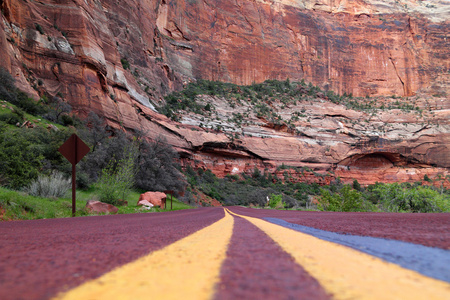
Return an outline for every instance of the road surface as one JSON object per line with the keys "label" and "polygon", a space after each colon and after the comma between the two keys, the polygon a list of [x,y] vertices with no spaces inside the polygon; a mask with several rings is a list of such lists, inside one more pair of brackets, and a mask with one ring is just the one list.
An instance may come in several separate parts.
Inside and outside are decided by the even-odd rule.
{"label": "road surface", "polygon": [[7,222],[0,223],[0,299],[248,299],[381,299],[450,299],[450,214],[335,213],[264,210],[239,207],[204,208],[172,212]]}

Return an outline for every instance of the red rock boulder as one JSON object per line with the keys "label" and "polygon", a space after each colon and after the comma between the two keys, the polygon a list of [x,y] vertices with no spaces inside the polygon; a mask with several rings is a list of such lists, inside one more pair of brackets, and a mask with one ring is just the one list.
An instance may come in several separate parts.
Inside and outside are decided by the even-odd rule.
{"label": "red rock boulder", "polygon": [[154,206],[158,206],[161,208],[165,208],[166,200],[166,194],[161,192],[147,192],[140,195],[139,200],[137,204],[138,206],[143,205],[146,203],[142,201],[147,201],[154,205]]}
{"label": "red rock boulder", "polygon": [[138,205],[142,206],[146,209],[150,209],[155,206],[148,201],[146,200],[140,200],[138,203]]}
{"label": "red rock boulder", "polygon": [[93,200],[89,200],[88,202],[87,200],[86,208],[89,213],[110,213],[114,214],[118,212],[118,208],[113,205],[105,203],[98,201]]}

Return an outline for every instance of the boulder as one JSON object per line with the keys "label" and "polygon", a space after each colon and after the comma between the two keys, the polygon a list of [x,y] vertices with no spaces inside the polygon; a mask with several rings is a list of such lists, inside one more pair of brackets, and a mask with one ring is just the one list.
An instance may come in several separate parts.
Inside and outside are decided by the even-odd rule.
{"label": "boulder", "polygon": [[118,212],[118,208],[113,205],[94,200],[89,200],[88,202],[87,200],[86,207],[87,211],[91,213],[114,213],[114,214]]}
{"label": "boulder", "polygon": [[140,205],[144,207],[146,209],[152,209],[150,208],[154,207],[154,205],[148,201],[146,200],[140,200],[138,203],[138,205]]}
{"label": "boulder", "polygon": [[147,202],[142,201],[146,201],[150,203],[154,206],[158,206],[161,208],[165,208],[166,198],[166,194],[161,192],[147,192],[140,195],[139,200],[137,204],[138,206],[143,205]]}

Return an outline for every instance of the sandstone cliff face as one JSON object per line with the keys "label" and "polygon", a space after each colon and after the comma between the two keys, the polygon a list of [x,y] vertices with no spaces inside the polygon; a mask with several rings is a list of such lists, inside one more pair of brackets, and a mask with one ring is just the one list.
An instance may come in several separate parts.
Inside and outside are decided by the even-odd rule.
{"label": "sandstone cliff face", "polygon": [[420,5],[415,1],[282,1],[162,1],[158,10],[157,30],[160,34],[167,61],[177,71],[190,77],[231,82],[246,85],[270,79],[306,80],[316,85],[342,93],[352,93],[357,96],[376,95],[394,95],[408,96],[431,86],[437,91],[448,88],[449,42],[444,33],[450,30],[448,3],[441,2],[439,9],[443,8],[443,12],[437,16],[433,14],[438,8],[427,8],[426,4]]}
{"label": "sandstone cliff face", "polygon": [[[187,158],[223,174],[251,169],[255,166],[272,169],[281,164],[309,166],[317,171],[335,171],[336,176],[366,178],[373,181],[415,180],[423,175],[422,169],[435,174],[450,167],[449,116],[450,50],[450,6],[447,1],[341,0],[205,1],[177,0],[143,1],[83,0],[39,1],[1,0],[0,45],[0,65],[11,71],[20,87],[36,98],[44,94],[62,97],[82,116],[92,111],[104,116],[113,127],[127,129],[140,129],[152,137],[163,135]],[[420,117],[380,111],[376,117],[332,105],[326,101],[285,111],[286,115],[298,109],[306,109],[312,119],[295,125],[302,135],[271,127],[267,122],[257,122],[245,130],[256,134],[231,141],[228,134],[209,132],[199,127],[195,116],[186,117],[180,125],[156,113],[154,107],[163,102],[162,96],[198,78],[246,84],[272,79],[305,80],[326,89],[358,95],[423,95],[420,107],[430,111],[430,116]],[[393,124],[391,129],[380,133],[382,124]],[[345,125],[339,118],[353,121],[353,126]],[[217,106],[222,100],[210,100]]]}

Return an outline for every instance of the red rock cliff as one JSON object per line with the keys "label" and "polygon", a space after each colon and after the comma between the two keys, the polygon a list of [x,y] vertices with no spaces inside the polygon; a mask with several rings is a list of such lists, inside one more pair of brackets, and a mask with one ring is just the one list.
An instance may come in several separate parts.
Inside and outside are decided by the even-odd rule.
{"label": "red rock cliff", "polygon": [[[208,166],[230,173],[241,163],[248,169],[266,163],[314,164],[316,168],[326,170],[341,165],[357,171],[363,165],[389,166],[388,161],[397,167],[406,162],[449,169],[450,161],[448,119],[450,74],[449,1],[373,0],[272,0],[200,1],[172,0],[150,1],[126,0],[121,1],[47,0],[38,1],[0,0],[2,12],[0,27],[0,65],[11,71],[20,87],[36,97],[45,93],[62,97],[71,104],[81,116],[93,111],[106,117],[111,125],[127,129],[138,128],[147,132],[150,137],[162,134],[187,157],[200,159]],[[376,145],[361,147],[373,137],[370,130],[349,128],[331,129],[321,123],[307,125],[320,133],[300,136],[275,133],[270,139],[244,138],[239,148],[224,135],[204,132],[193,134],[188,124],[176,124],[151,110],[162,101],[162,96],[198,78],[246,84],[272,79],[305,80],[326,89],[358,95],[413,95],[417,93],[438,96],[439,103],[434,106],[427,101],[423,106],[435,111],[431,128],[413,130],[398,129],[404,133],[388,135],[389,149]],[[334,144],[324,145],[322,131],[330,132]],[[378,123],[398,123],[393,116],[382,116]],[[347,119],[357,118],[356,123],[364,121],[364,116],[345,113]],[[326,112],[316,119],[325,120],[330,117]],[[402,123],[422,124],[413,119]]]}
{"label": "red rock cliff", "polygon": [[[188,76],[248,85],[268,79],[295,80],[305,79],[313,84],[342,93],[352,93],[359,96],[374,95],[413,95],[417,90],[428,89],[431,85],[436,91],[448,87],[450,60],[448,50],[450,42],[443,33],[450,30],[448,3],[441,2],[448,12],[439,17],[422,14],[431,13],[424,3],[421,8],[413,1],[389,1],[284,1],[183,1],[162,1],[158,9],[157,29],[160,36],[167,61],[177,71]],[[384,6],[376,6],[380,2],[386,2]]]}

